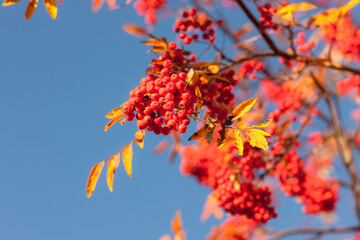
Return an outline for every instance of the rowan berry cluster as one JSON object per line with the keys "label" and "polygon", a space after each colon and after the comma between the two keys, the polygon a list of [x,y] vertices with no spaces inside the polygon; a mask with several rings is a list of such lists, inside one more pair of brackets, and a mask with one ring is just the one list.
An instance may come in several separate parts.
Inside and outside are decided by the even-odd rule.
{"label": "rowan berry cluster", "polygon": [[[216,118],[219,122],[223,122],[226,118],[228,111],[225,106],[232,106],[233,102],[234,102],[235,98],[234,94],[232,92],[234,86],[238,83],[238,79],[235,75],[235,71],[231,70],[220,74],[221,79],[215,77],[215,81],[199,83],[199,87],[201,91],[202,96],[203,104],[207,106],[207,110],[206,110],[210,117]],[[227,78],[227,81],[222,80]]]}
{"label": "rowan berry cluster", "polygon": [[137,11],[139,15],[144,15],[145,17],[145,23],[149,24],[150,25],[155,24],[157,20],[157,16],[156,15],[157,11],[165,6],[167,2],[167,0],[138,0],[134,3],[134,7]]}
{"label": "rowan berry cluster", "polygon": [[261,31],[265,31],[266,29],[270,29],[277,30],[279,27],[279,25],[275,23],[272,22],[273,15],[276,13],[277,9],[279,9],[284,6],[288,5],[288,2],[286,1],[284,2],[276,8],[272,7],[273,6],[269,3],[266,3],[264,6],[258,5],[257,10],[259,11],[260,15],[260,25],[259,30]]}
{"label": "rowan berry cluster", "polygon": [[[214,25],[221,26],[223,22],[220,20],[216,21],[215,25],[212,20],[207,17],[204,13],[198,13],[195,8],[192,8],[187,11],[183,12],[182,18],[176,19],[175,23],[174,32],[179,33],[179,38],[183,40],[185,44],[191,44],[192,40],[197,41],[200,37],[205,40],[212,42],[216,41],[215,34],[215,30]],[[192,35],[186,34],[186,32],[191,32]]]}
{"label": "rowan berry cluster", "polygon": [[[244,145],[244,154],[241,158],[235,154],[236,148],[231,144],[226,144],[219,150],[217,149],[216,142],[209,144],[201,144],[197,147],[193,146],[185,147],[182,152],[183,157],[180,167],[181,172],[186,175],[192,175],[196,177],[199,182],[213,188],[212,196],[217,199],[218,205],[222,207],[228,212],[234,215],[243,215],[252,220],[258,223],[265,223],[271,218],[277,217],[275,210],[271,205],[271,192],[266,186],[258,187],[251,181],[255,179],[255,172],[265,167],[265,163],[263,159],[260,155],[260,151],[251,147],[248,143]],[[230,164],[234,168],[229,168]]]}
{"label": "rowan berry cluster", "polygon": [[350,17],[349,16],[339,20],[335,23],[328,24],[323,27],[323,35],[324,39],[330,42],[335,49],[346,56],[355,61],[360,62],[360,30],[355,28]]}
{"label": "rowan berry cluster", "polygon": [[315,44],[316,43],[312,40],[308,40],[310,41],[305,42],[306,38],[306,34],[303,32],[299,32],[296,39],[294,39],[294,44],[299,46],[296,49],[298,53],[302,53],[306,52],[311,51]]}
{"label": "rowan berry cluster", "polygon": [[[172,129],[182,133],[187,132],[187,126],[190,122],[189,118],[194,112],[194,104],[199,100],[195,93],[195,87],[187,86],[185,81],[187,76],[185,72],[174,72],[179,69],[176,65],[182,66],[186,60],[181,49],[176,49],[176,44],[172,41],[168,46],[169,50],[159,57],[153,60],[153,66],[152,70],[159,74],[158,77],[151,73],[145,78],[141,79],[140,84],[142,85],[136,87],[135,90],[130,91],[129,100],[121,109],[126,115],[127,120],[131,121],[137,118],[137,125],[139,129],[145,129],[152,131],[156,134],[161,134],[168,135]],[[134,111],[138,112],[135,115]]]}
{"label": "rowan berry cluster", "polygon": [[255,228],[256,228],[256,222],[237,216],[236,217],[232,217],[223,222],[221,226],[213,228],[207,238],[207,240],[245,240],[250,239]]}
{"label": "rowan berry cluster", "polygon": [[239,70],[239,75],[241,78],[245,78],[249,73],[249,79],[254,80],[257,78],[255,71],[258,72],[263,70],[264,68],[264,66],[262,62],[258,62],[255,60],[247,60],[249,61],[244,61],[240,69]]}
{"label": "rowan berry cluster", "polygon": [[339,94],[345,94],[349,92],[350,90],[354,88],[357,89],[358,92],[360,92],[360,76],[358,75],[350,75],[349,77],[341,81],[338,81],[337,84],[337,90]]}
{"label": "rowan berry cluster", "polygon": [[[275,175],[278,177],[280,185],[284,193],[288,196],[292,196],[299,197],[300,202],[304,204],[303,211],[311,215],[321,212],[328,212],[335,209],[335,205],[338,199],[337,195],[338,189],[338,185],[330,179],[325,179],[309,172],[305,170],[305,164],[303,160],[299,158],[295,150],[291,149],[286,153],[280,162],[275,165]],[[269,153],[272,156],[280,155],[283,150],[279,141]]]}

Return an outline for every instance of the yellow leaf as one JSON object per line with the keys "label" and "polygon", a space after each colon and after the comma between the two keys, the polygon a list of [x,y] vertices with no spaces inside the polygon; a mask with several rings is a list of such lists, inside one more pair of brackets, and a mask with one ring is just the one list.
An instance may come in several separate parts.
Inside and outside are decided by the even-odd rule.
{"label": "yellow leaf", "polygon": [[272,123],[272,119],[267,119],[265,123],[262,123],[258,125],[246,126],[246,124],[242,123],[240,123],[236,126],[239,128],[245,129],[248,128],[263,128],[268,126],[270,126],[268,125]]}
{"label": "yellow leaf", "polygon": [[133,143],[132,141],[131,143],[125,146],[122,151],[123,159],[123,163],[126,171],[129,176],[132,177],[132,163],[133,151],[132,147]]}
{"label": "yellow leaf", "polygon": [[293,4],[287,5],[281,8],[277,11],[277,14],[282,15],[280,16],[286,20],[291,21],[293,17],[293,13],[297,11],[306,11],[311,10],[318,7],[311,4],[305,2],[301,2],[303,3]]}
{"label": "yellow leaf", "polygon": [[105,163],[105,161],[103,161],[99,163],[95,165],[94,165],[89,175],[87,185],[86,191],[87,193],[87,197],[90,198],[96,186],[96,184],[98,180],[102,170]]}
{"label": "yellow leaf", "polygon": [[360,2],[360,0],[352,0],[339,9],[341,11],[342,15],[346,14],[346,13]]}
{"label": "yellow leaf", "polygon": [[22,0],[5,0],[2,5],[5,6],[9,6],[18,2]]}
{"label": "yellow leaf", "polygon": [[195,68],[203,68],[213,66],[222,66],[229,67],[228,65],[221,62],[197,62],[192,65]]}
{"label": "yellow leaf", "polygon": [[54,19],[56,19],[57,13],[57,11],[56,0],[44,0],[44,3],[47,10],[50,16]]}
{"label": "yellow leaf", "polygon": [[117,122],[121,120],[121,119],[125,117],[125,114],[121,114],[119,115],[106,124],[105,128],[104,126],[104,131],[106,131]]}
{"label": "yellow leaf", "polygon": [[237,149],[237,151],[240,157],[241,156],[243,155],[243,150],[244,150],[242,138],[240,134],[241,134],[240,130],[236,129],[235,128],[233,135],[234,133],[234,144]]}
{"label": "yellow leaf", "polygon": [[232,111],[232,115],[234,116],[233,120],[239,119],[241,117],[252,108],[252,107],[255,103],[257,99],[258,98],[251,98],[253,99],[249,99],[241,103]]}
{"label": "yellow leaf", "polygon": [[25,13],[25,21],[29,19],[33,14],[37,7],[38,0],[30,0]]}
{"label": "yellow leaf", "polygon": [[203,102],[201,98],[202,96],[201,92],[199,87],[196,87],[195,90],[195,95],[198,96],[198,100],[195,106],[195,111],[198,111],[203,108],[202,104]]}
{"label": "yellow leaf", "polygon": [[109,158],[107,168],[108,166],[107,173],[107,181],[108,187],[111,192],[113,191],[113,181],[115,172],[119,165],[120,161],[120,153],[117,153]]}
{"label": "yellow leaf", "polygon": [[187,76],[186,83],[191,86],[194,86],[198,80],[199,78],[199,76],[197,72],[195,72],[193,68],[191,68],[188,73]]}
{"label": "yellow leaf", "polygon": [[120,115],[121,114],[123,114],[122,109],[118,108],[116,108],[114,109],[106,115],[106,119],[107,118],[111,119],[116,117]]}
{"label": "yellow leaf", "polygon": [[144,141],[143,141],[145,134],[145,130],[141,130],[137,132],[136,131],[135,138],[135,139],[138,145],[143,149],[144,145]]}
{"label": "yellow leaf", "polygon": [[268,150],[268,144],[266,140],[265,136],[271,136],[270,134],[261,130],[257,129],[250,129],[246,131],[246,136],[247,134],[248,141],[251,146],[261,148],[261,149]]}
{"label": "yellow leaf", "polygon": [[216,65],[210,65],[208,68],[212,74],[216,74],[220,71],[220,67]]}
{"label": "yellow leaf", "polygon": [[147,30],[144,28],[135,24],[124,24],[123,26],[123,30],[127,33],[131,35],[137,36],[141,37],[139,36],[145,36],[146,33],[147,35]]}
{"label": "yellow leaf", "polygon": [[204,136],[205,136],[205,134],[212,131],[215,126],[214,125],[210,123],[211,124],[206,124],[201,128],[193,134],[191,136],[188,140],[190,141],[198,139]]}

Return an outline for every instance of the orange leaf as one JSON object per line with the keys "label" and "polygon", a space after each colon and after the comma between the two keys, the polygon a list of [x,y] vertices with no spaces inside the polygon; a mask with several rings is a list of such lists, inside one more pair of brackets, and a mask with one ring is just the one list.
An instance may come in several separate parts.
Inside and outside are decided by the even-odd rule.
{"label": "orange leaf", "polygon": [[222,209],[219,207],[217,202],[215,198],[210,194],[207,199],[203,207],[203,212],[201,216],[201,221],[205,221],[212,215],[214,215],[218,220],[222,219],[224,214],[223,213]]}
{"label": "orange leaf", "polygon": [[163,236],[158,240],[171,240],[171,237],[169,235],[165,235]]}
{"label": "orange leaf", "polygon": [[3,2],[3,6],[9,6],[16,3],[20,1],[21,0],[6,0]]}
{"label": "orange leaf", "polygon": [[181,212],[179,211],[177,211],[175,216],[173,220],[172,221],[172,225],[171,223],[172,230],[174,234],[174,238],[180,240],[185,240],[185,235],[182,224],[181,216]]}
{"label": "orange leaf", "polygon": [[57,13],[57,11],[56,0],[44,0],[44,3],[47,10],[50,16],[54,19],[56,19]]}
{"label": "orange leaf", "polygon": [[96,186],[96,184],[98,180],[102,170],[105,163],[105,161],[103,161],[99,163],[95,165],[94,165],[89,175],[88,181],[87,184],[86,193],[87,191],[87,197],[90,198]]}
{"label": "orange leaf", "polygon": [[25,21],[29,19],[33,14],[35,10],[37,7],[38,0],[30,0],[25,13]]}
{"label": "orange leaf", "polygon": [[62,5],[63,4],[63,0],[59,0],[60,4]]}
{"label": "orange leaf", "polygon": [[93,0],[92,3],[92,10],[95,12],[99,11],[102,6],[104,2],[104,0]]}
{"label": "orange leaf", "polygon": [[107,173],[107,181],[108,187],[111,192],[113,191],[113,181],[115,172],[118,167],[120,163],[120,152],[114,155],[109,158],[107,168],[108,166]]}
{"label": "orange leaf", "polygon": [[116,117],[120,115],[121,114],[123,114],[122,109],[118,108],[116,108],[114,109],[106,115],[106,119],[107,118],[111,119]]}
{"label": "orange leaf", "polygon": [[125,115],[123,114],[121,114],[119,115],[106,124],[106,126],[104,128],[105,132],[106,131],[117,122],[121,120],[121,119],[125,117]]}
{"label": "orange leaf", "polygon": [[126,145],[122,151],[123,159],[123,163],[126,171],[129,176],[132,177],[132,164],[133,150],[132,148],[133,142],[129,143],[131,144]]}
{"label": "orange leaf", "polygon": [[115,10],[119,8],[118,4],[117,6],[116,4],[116,0],[107,0],[107,4],[108,4],[110,10]]}
{"label": "orange leaf", "polygon": [[154,153],[157,154],[158,154],[164,151],[169,145],[169,141],[168,140],[164,140],[158,144],[153,150]]}
{"label": "orange leaf", "polygon": [[141,131],[136,132],[135,137],[135,139],[138,145],[143,149],[144,145],[144,141],[143,141],[145,134],[145,130],[141,130]]}
{"label": "orange leaf", "polygon": [[124,24],[123,26],[123,30],[127,33],[131,35],[132,35],[140,37],[145,35],[146,33],[147,35],[147,30],[144,28],[135,24]]}

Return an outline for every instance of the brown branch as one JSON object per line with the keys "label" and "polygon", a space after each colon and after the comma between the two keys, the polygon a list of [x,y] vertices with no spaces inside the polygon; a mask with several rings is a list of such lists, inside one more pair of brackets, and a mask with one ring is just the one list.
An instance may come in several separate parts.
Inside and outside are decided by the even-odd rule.
{"label": "brown branch", "polygon": [[291,235],[310,234],[314,234],[318,235],[329,234],[338,233],[351,232],[356,231],[360,229],[360,226],[353,226],[351,227],[347,227],[327,228],[301,228],[282,231],[281,231],[273,235],[269,240],[277,240]]}
{"label": "brown branch", "polygon": [[278,55],[283,57],[287,59],[289,59],[291,56],[285,52],[281,51],[275,44],[273,41],[265,31],[261,31],[260,28],[260,24],[258,21],[242,0],[236,0],[236,1],[240,7],[244,12],[250,20],[255,26],[258,30],[269,47],[271,49]]}
{"label": "brown branch", "polygon": [[324,86],[322,86],[312,72],[311,76],[314,82],[319,88],[323,92],[325,100],[330,112],[332,126],[334,130],[334,133],[341,160],[350,177],[350,185],[352,190],[353,196],[355,203],[355,207],[358,219],[360,222],[360,186],[358,183],[358,176],[356,164],[353,160],[352,148],[346,140],[340,119],[339,118],[337,110],[327,91]]}

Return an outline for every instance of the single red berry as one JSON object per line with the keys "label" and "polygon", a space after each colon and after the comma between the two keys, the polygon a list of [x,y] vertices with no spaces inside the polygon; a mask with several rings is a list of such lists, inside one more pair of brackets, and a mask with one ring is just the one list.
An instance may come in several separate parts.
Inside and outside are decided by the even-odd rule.
{"label": "single red berry", "polygon": [[180,40],[181,39],[185,39],[187,37],[186,33],[182,33],[180,34],[179,35]]}
{"label": "single red berry", "polygon": [[189,14],[193,16],[197,13],[197,9],[193,8],[192,8],[190,9],[189,10]]}
{"label": "single red berry", "polygon": [[185,38],[184,41],[185,44],[191,44],[192,41],[192,37],[189,36]]}
{"label": "single red berry", "polygon": [[178,131],[181,133],[185,133],[187,130],[187,126],[183,124],[180,124],[178,127]]}

